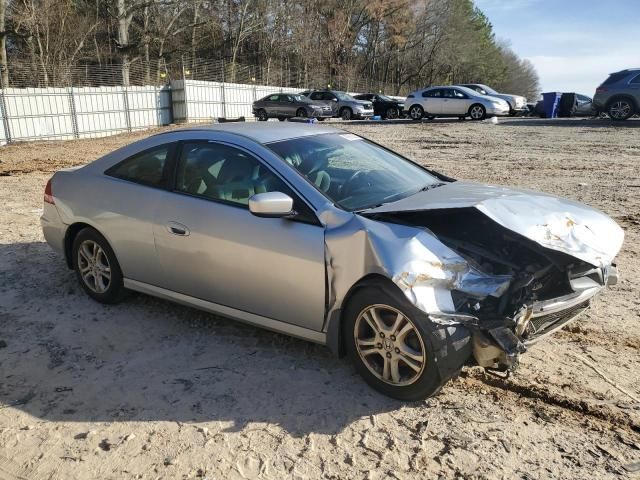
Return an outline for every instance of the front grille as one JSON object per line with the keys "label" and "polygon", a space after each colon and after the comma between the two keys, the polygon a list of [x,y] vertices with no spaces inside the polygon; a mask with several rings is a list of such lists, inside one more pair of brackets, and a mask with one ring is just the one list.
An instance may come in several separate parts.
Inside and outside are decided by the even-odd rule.
{"label": "front grille", "polygon": [[586,301],[561,311],[539,316],[532,318],[526,329],[525,335],[526,341],[531,341],[551,331],[559,329],[589,307],[589,300]]}

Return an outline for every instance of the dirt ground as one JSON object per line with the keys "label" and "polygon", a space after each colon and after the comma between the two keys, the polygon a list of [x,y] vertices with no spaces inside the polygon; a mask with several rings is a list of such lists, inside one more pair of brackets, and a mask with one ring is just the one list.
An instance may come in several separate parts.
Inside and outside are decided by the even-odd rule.
{"label": "dirt ground", "polygon": [[506,380],[487,375],[480,368],[468,368],[434,399],[407,404],[378,395],[363,383],[346,360],[334,359],[326,348],[254,328],[143,295],[136,295],[118,306],[102,306],[88,299],[61,258],[44,243],[39,223],[43,189],[50,172],[64,166],[83,163],[147,133],[73,142],[15,144],[0,149],[0,479],[177,478],[362,479],[413,478],[530,479],[640,478],[640,432],[640,121],[629,121],[614,127],[601,120],[546,121],[521,119],[492,124],[450,121],[415,124],[348,125],[344,128],[366,136],[446,174],[463,179],[537,189],[591,204],[610,214],[626,231],[625,245],[617,260],[623,281],[596,299],[593,309],[551,339],[531,348],[514,376]]}

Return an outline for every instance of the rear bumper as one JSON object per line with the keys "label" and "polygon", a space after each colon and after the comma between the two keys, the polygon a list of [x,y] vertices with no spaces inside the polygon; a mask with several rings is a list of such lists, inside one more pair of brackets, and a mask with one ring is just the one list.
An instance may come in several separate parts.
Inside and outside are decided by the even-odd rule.
{"label": "rear bumper", "polygon": [[44,203],[43,214],[40,219],[43,232],[45,239],[52,249],[59,253],[64,255],[64,243],[67,227],[62,220],[55,205]]}

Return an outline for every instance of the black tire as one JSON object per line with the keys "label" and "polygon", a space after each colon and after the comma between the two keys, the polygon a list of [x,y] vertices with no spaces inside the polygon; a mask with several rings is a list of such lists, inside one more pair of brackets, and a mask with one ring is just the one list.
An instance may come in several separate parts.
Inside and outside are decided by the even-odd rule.
{"label": "black tire", "polygon": [[[345,308],[342,334],[347,352],[357,371],[369,385],[378,391],[390,397],[405,401],[421,400],[438,393],[444,383],[439,370],[434,345],[438,345],[437,334],[438,327],[431,322],[426,315],[401,297],[390,294],[382,287],[371,286],[362,288],[353,295]],[[419,335],[424,348],[423,352],[425,360],[421,371],[409,385],[393,385],[380,378],[370,370],[358,352],[355,333],[356,323],[362,312],[366,311],[369,307],[382,305],[390,307],[394,310],[402,313],[415,327],[415,338]],[[372,347],[380,349],[380,353],[369,355],[365,358],[385,359],[382,355],[387,347]],[[390,350],[387,350],[386,356],[390,356]],[[392,335],[389,339],[396,340]]]}
{"label": "black tire", "polygon": [[421,120],[424,116],[424,110],[421,105],[412,105],[409,110],[408,112],[409,116],[412,120],[417,121]]}
{"label": "black tire", "polygon": [[[471,105],[468,111],[468,114],[472,120],[477,121],[482,120],[486,118],[486,108],[482,105],[478,103]],[[482,113],[478,115],[478,114],[474,112],[480,112]],[[475,110],[478,109],[479,107],[479,110]]]}
{"label": "black tire", "polygon": [[615,121],[622,121],[627,119],[634,115],[635,111],[635,106],[631,100],[625,97],[618,97],[613,99],[608,103],[607,108],[607,113],[610,118]]}
{"label": "black tire", "polygon": [[[72,264],[79,282],[86,293],[95,300],[101,303],[108,304],[115,304],[122,300],[128,293],[124,286],[122,272],[118,261],[112,249],[106,239],[98,232],[92,228],[84,228],[75,237],[72,248]],[[106,288],[102,293],[91,289],[82,275],[80,263],[85,261],[81,260],[79,251],[81,247],[88,246],[93,244],[98,245],[104,254],[108,263],[110,270],[110,279]]]}
{"label": "black tire", "polygon": [[305,109],[303,108],[299,108],[296,112],[296,117],[302,118],[306,118],[307,117],[307,113]]}
{"label": "black tire", "polygon": [[385,114],[385,118],[391,120],[396,119],[399,117],[399,113],[398,108],[394,107],[389,107],[386,112]]}
{"label": "black tire", "polygon": [[268,116],[267,112],[263,109],[259,109],[256,113],[257,120],[260,121],[267,121],[269,117]]}
{"label": "black tire", "polygon": [[278,117],[278,120],[281,121],[281,122],[286,120],[286,117]]}
{"label": "black tire", "polygon": [[347,121],[351,120],[353,116],[353,114],[352,110],[348,107],[343,107],[340,111],[340,116],[342,120]]}

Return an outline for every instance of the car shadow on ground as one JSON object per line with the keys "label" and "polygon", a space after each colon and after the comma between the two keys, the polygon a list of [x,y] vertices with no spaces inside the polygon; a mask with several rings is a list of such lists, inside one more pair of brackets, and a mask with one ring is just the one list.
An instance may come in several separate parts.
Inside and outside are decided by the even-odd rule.
{"label": "car shadow on ground", "polygon": [[98,304],[86,296],[62,259],[43,242],[0,244],[0,347],[0,408],[10,405],[43,420],[85,422],[131,421],[228,422],[226,430],[235,431],[250,423],[276,423],[293,435],[302,436],[311,432],[335,434],[359,418],[399,408],[400,403],[375,393],[360,378],[346,360],[334,358],[327,348],[266,331],[141,294],[133,294],[121,304],[110,306]]}

